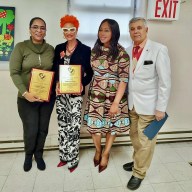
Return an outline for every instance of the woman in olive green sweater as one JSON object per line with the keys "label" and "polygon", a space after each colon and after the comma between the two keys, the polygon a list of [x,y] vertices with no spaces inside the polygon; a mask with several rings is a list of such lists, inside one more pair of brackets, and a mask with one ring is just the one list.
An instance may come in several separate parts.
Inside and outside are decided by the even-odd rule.
{"label": "woman in olive green sweater", "polygon": [[29,92],[28,88],[31,76],[31,72],[32,68],[33,68],[51,71],[52,69],[54,53],[54,48],[50,45],[45,42],[44,38],[46,34],[46,23],[42,18],[36,17],[30,20],[29,29],[31,35],[30,39],[23,42],[18,43],[15,47],[11,55],[10,60],[10,74],[13,81],[18,90],[18,97],[17,101],[18,107],[18,111],[23,124],[25,152],[25,159],[23,167],[25,171],[29,171],[32,166],[32,158],[34,154],[38,169],[43,170],[47,167],[43,159],[43,151],[44,145],[48,131],[49,123],[51,114],[54,106],[55,100],[55,91],[51,91],[50,99],[48,103],[42,100],[34,94]]}

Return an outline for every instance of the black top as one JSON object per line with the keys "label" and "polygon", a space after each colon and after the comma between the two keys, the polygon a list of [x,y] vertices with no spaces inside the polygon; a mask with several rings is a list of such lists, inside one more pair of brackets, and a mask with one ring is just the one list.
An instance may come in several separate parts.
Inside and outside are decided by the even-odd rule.
{"label": "black top", "polygon": [[[89,84],[91,80],[93,75],[93,71],[90,64],[91,50],[91,48],[83,44],[78,40],[77,39],[78,43],[76,48],[74,51],[71,56],[69,65],[81,65],[82,67],[82,84],[84,88],[81,94],[82,95],[86,94],[85,93],[85,86]],[[53,69],[55,72],[55,81],[59,81],[59,65],[63,65],[64,63],[64,58],[61,58],[60,54],[63,50],[66,54],[66,48],[67,42],[66,42],[56,46],[55,51],[55,55],[53,65]]]}

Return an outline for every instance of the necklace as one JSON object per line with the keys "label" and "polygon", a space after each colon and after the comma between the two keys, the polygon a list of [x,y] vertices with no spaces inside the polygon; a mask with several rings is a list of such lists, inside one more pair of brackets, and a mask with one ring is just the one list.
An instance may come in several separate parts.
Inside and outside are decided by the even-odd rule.
{"label": "necklace", "polygon": [[66,49],[67,50],[69,54],[73,53],[76,48],[78,43],[76,42],[75,46],[70,50],[68,46],[68,42],[67,44]]}

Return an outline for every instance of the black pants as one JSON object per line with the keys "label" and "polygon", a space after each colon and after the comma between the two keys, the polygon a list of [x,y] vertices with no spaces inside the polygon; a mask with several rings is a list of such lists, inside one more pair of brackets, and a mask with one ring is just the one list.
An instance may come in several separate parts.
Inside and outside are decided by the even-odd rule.
{"label": "black pants", "polygon": [[30,102],[25,99],[20,98],[19,97],[17,101],[18,107],[18,111],[23,124],[23,132],[25,152],[26,156],[33,156],[34,153],[35,158],[42,158],[43,154],[43,150],[47,134],[48,134],[48,129],[51,115],[54,105],[55,101],[55,97],[53,96],[52,96],[49,102],[42,102],[44,103],[38,102]]}

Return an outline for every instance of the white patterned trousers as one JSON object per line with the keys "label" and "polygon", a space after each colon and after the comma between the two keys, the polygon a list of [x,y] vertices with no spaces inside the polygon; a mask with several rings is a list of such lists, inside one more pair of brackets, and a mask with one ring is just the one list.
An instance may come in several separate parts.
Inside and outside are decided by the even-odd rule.
{"label": "white patterned trousers", "polygon": [[58,136],[59,145],[59,156],[61,161],[63,161],[67,162],[68,166],[68,168],[71,168],[77,165],[79,161],[79,154],[80,134],[81,120],[82,104],[83,100],[82,96],[79,96],[75,97],[68,94],[63,94],[56,97],[56,108],[58,123],[59,128],[58,129],[59,138]]}

